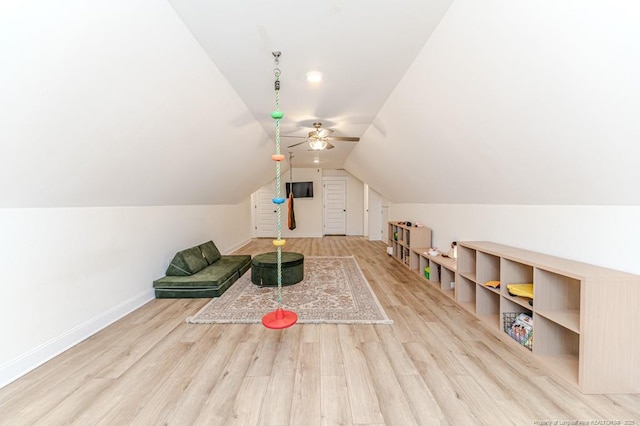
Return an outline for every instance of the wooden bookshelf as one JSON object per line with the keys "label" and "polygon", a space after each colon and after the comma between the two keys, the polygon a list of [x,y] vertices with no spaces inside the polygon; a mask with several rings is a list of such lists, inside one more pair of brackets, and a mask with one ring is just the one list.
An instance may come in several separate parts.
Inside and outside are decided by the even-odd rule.
{"label": "wooden bookshelf", "polygon": [[[455,300],[479,318],[482,323],[493,329],[504,331],[503,313],[527,313],[533,317],[534,335],[532,354],[560,376],[573,383],[584,393],[640,393],[640,327],[636,326],[635,311],[640,304],[640,276],[489,242],[459,242],[455,292]],[[507,283],[532,283],[534,287],[533,306],[528,298],[508,295]],[[500,289],[488,288],[485,283],[494,280],[501,281]]]}
{"label": "wooden bookshelf", "polygon": [[426,227],[407,226],[396,222],[388,222],[388,246],[392,251],[391,256],[410,269],[415,269],[419,266],[411,263],[412,259],[411,252],[412,247],[427,247],[431,246],[431,229]]}

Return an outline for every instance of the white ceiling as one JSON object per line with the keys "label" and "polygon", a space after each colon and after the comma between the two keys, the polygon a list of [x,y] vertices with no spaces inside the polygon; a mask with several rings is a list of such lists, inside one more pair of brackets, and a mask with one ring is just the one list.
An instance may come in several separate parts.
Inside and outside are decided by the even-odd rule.
{"label": "white ceiling", "polygon": [[[43,207],[235,204],[274,179],[273,152],[273,50],[281,50],[283,134],[306,135],[314,121],[321,121],[339,136],[361,136],[360,143],[337,142],[335,150],[323,151],[317,166],[302,145],[295,150],[294,167],[344,168],[393,203],[640,205],[640,142],[640,25],[640,2],[591,0],[581,2],[486,0],[449,0],[388,2],[355,0],[350,2],[250,1],[221,3],[190,0],[147,0],[99,2],[35,0],[0,3],[0,94],[0,144],[4,164],[0,168],[0,207]],[[304,81],[307,70],[323,71],[324,82],[315,88]],[[283,138],[283,151],[296,140]]]}
{"label": "white ceiling", "polygon": [[[333,136],[362,136],[435,28],[452,0],[411,0],[393,4],[386,0],[361,0],[314,2],[291,0],[272,2],[256,0],[219,3],[194,0],[169,0],[177,13],[246,105],[253,116],[275,140],[275,125],[269,114],[274,110],[274,65],[273,51],[281,51],[280,66],[281,73],[280,109],[286,114],[281,123],[281,135],[307,135],[315,121],[323,122],[323,127],[334,129]],[[335,142],[335,149],[309,153],[306,143],[291,149],[295,154],[294,167],[318,167],[311,161],[318,157],[322,168],[340,168],[354,146],[355,142]],[[316,85],[306,82],[306,73],[313,70],[323,72],[324,80]],[[288,152],[287,147],[302,140],[281,138],[282,152]],[[253,120],[247,116],[234,118],[240,122]]]}

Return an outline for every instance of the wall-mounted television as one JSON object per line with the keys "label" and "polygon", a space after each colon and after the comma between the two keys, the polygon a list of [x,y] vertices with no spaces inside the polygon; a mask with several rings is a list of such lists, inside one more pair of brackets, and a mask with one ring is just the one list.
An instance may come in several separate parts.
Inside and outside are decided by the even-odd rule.
{"label": "wall-mounted television", "polygon": [[309,182],[292,182],[294,183],[286,182],[286,197],[288,198],[291,191],[291,186],[293,186],[293,198],[313,198],[313,181]]}

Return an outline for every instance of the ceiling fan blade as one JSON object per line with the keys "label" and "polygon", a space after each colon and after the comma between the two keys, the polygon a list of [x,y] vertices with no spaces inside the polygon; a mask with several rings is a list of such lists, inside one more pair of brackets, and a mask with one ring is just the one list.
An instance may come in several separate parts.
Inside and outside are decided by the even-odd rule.
{"label": "ceiling fan blade", "polygon": [[341,141],[346,141],[357,142],[361,139],[358,137],[342,137],[336,136],[334,137],[329,137],[328,140]]}
{"label": "ceiling fan blade", "polygon": [[307,142],[307,140],[303,141],[289,146],[286,148],[292,148],[303,144]]}
{"label": "ceiling fan blade", "polygon": [[308,137],[312,138],[323,138],[328,136],[334,131],[330,129],[316,129],[318,130],[311,131],[308,133]]}
{"label": "ceiling fan blade", "polygon": [[307,139],[307,137],[302,136],[286,135],[280,135],[281,138],[302,138]]}
{"label": "ceiling fan blade", "polygon": [[333,149],[335,146],[328,142],[327,143],[327,147],[324,149]]}

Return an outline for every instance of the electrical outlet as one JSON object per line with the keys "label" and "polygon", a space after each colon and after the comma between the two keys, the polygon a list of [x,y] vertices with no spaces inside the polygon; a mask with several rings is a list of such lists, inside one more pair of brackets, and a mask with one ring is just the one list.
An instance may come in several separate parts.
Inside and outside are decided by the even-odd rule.
{"label": "electrical outlet", "polygon": [[453,281],[451,282],[450,283],[450,289],[454,289],[455,287],[455,282]]}

